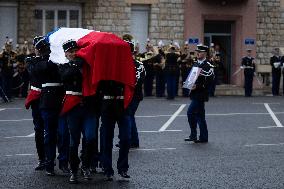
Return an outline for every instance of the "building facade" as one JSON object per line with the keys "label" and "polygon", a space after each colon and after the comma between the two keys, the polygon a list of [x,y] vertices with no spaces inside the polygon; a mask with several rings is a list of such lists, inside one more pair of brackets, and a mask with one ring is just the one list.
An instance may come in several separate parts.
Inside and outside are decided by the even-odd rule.
{"label": "building facade", "polygon": [[181,45],[188,40],[192,51],[198,43],[204,43],[208,45],[212,43],[220,45],[226,70],[226,78],[224,83],[241,86],[243,83],[243,79],[241,75],[235,77],[234,73],[239,69],[241,57],[245,55],[245,50],[249,48],[253,49],[258,67],[257,71],[264,74],[270,72],[271,68],[267,65],[272,52],[275,47],[284,47],[284,0],[8,0],[0,0],[0,44],[3,44],[6,36],[13,38],[15,43],[23,44],[25,40],[30,42],[35,35],[44,35],[49,32],[58,27],[80,27],[102,31],[112,32],[121,35],[125,33],[132,33],[143,51],[148,37],[155,46],[161,40],[166,44],[175,41]]}

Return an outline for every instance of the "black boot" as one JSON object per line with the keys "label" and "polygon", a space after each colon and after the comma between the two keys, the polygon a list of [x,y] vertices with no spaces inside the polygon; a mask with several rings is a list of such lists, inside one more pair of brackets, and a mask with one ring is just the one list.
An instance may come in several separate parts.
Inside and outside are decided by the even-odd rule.
{"label": "black boot", "polygon": [[90,170],[88,168],[82,167],[81,168],[81,174],[82,174],[84,179],[87,180],[91,180],[92,178],[91,177]]}
{"label": "black boot", "polygon": [[35,168],[36,171],[40,170],[44,170],[45,168],[45,161],[43,160],[39,160],[38,164]]}
{"label": "black boot", "polygon": [[77,171],[71,171],[71,175],[69,181],[70,184],[77,184],[78,182],[78,180]]}

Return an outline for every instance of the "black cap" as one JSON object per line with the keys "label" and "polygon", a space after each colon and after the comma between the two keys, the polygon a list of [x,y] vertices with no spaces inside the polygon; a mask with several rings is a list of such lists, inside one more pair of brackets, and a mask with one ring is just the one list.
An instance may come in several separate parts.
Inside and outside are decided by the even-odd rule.
{"label": "black cap", "polygon": [[36,49],[41,50],[45,48],[50,46],[49,42],[44,38],[43,38],[39,40],[34,44],[36,45],[34,45]]}
{"label": "black cap", "polygon": [[44,36],[35,36],[33,40],[33,44],[35,47],[35,45],[39,40],[44,39]]}
{"label": "black cap", "polygon": [[133,36],[129,34],[124,34],[122,37],[123,40],[128,41],[132,41],[133,40]]}
{"label": "black cap", "polygon": [[62,45],[64,52],[66,52],[72,49],[77,48],[78,48],[78,46],[75,40],[70,40],[66,41],[64,44],[63,42],[63,47]]}
{"label": "black cap", "polygon": [[209,50],[208,46],[200,44],[198,46],[197,44],[197,49],[194,51],[201,52],[208,52],[208,48]]}

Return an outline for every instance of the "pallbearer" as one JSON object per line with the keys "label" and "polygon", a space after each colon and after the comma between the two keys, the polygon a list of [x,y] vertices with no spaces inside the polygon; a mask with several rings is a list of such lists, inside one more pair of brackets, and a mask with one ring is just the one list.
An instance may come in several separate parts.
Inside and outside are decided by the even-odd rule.
{"label": "pallbearer", "polygon": [[48,60],[48,56],[42,56],[42,54],[39,50],[40,46],[36,45],[39,40],[45,38],[41,36],[36,36],[33,41],[33,44],[35,48],[35,52],[36,56],[34,57],[30,57],[26,58],[25,62],[26,62],[30,80],[30,90],[25,102],[25,106],[28,110],[30,106],[31,107],[34,127],[35,133],[35,140],[38,157],[39,162],[38,163],[38,164],[35,168],[35,170],[44,170],[45,166],[45,161],[44,140],[44,123],[42,118],[41,115],[39,107],[39,102],[41,91],[41,83],[40,78],[38,74],[36,74],[39,66],[40,66],[41,61],[46,61],[47,58]]}
{"label": "pallbearer", "polygon": [[40,63],[36,74],[39,75],[40,81],[42,85],[41,95],[40,102],[39,106],[44,123],[44,143],[46,163],[46,174],[49,176],[55,176],[54,169],[54,163],[56,156],[57,133],[59,113],[60,111],[64,92],[58,71],[58,66],[54,63],[48,60],[50,53],[50,45],[48,41],[44,38],[38,41],[35,46],[41,54],[41,56],[46,57]]}
{"label": "pallbearer", "polygon": [[60,73],[64,86],[66,93],[64,100],[63,108],[61,114],[66,116],[68,124],[70,135],[70,155],[69,160],[71,171],[71,176],[69,180],[70,183],[78,183],[78,175],[77,177],[80,161],[78,154],[78,148],[80,143],[81,133],[85,140],[83,153],[81,157],[82,163],[81,171],[85,180],[91,180],[90,171],[90,167],[95,148],[96,134],[97,121],[97,112],[96,110],[99,106],[96,96],[82,97],[82,65],[85,63],[83,59],[76,57],[76,52],[78,48],[75,40],[69,40],[63,44],[63,48],[65,53],[66,58],[70,61],[69,62],[60,67]]}

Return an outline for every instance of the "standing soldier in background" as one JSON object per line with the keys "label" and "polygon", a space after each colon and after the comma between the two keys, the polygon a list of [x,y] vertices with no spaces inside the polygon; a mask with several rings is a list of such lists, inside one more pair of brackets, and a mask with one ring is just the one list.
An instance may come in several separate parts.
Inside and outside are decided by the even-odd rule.
{"label": "standing soldier in background", "polygon": [[280,50],[279,48],[275,48],[273,54],[274,54],[270,59],[270,64],[272,67],[272,94],[273,96],[277,96],[279,95],[279,91],[281,75],[281,67],[282,57],[280,55]]}
{"label": "standing soldier in background", "polygon": [[255,71],[255,66],[254,59],[251,55],[252,50],[251,49],[247,49],[247,56],[243,57],[242,59],[241,68],[245,69],[244,70],[245,84],[245,96],[247,97],[251,97],[252,93],[253,83],[253,79]]}
{"label": "standing soldier in background", "polygon": [[[200,73],[192,89],[191,88],[190,99],[192,100],[187,112],[188,121],[191,131],[190,137],[183,140],[188,141],[192,141],[196,143],[208,143],[208,135],[207,124],[205,118],[205,102],[209,101],[208,92],[208,88],[214,77],[213,66],[209,63],[207,59],[206,59],[208,51],[208,47],[203,45],[198,45],[196,50],[197,52],[197,62],[192,66],[195,67],[201,68]],[[197,139],[197,123],[200,129],[200,134],[199,139]]]}
{"label": "standing soldier in background", "polygon": [[[39,107],[41,90],[42,86],[41,87],[40,76],[36,73],[39,68],[41,62],[44,61],[44,57],[40,54],[37,48],[35,48],[35,50],[36,56],[34,57],[30,57],[26,58],[25,62],[26,62],[30,80],[30,90],[28,95],[26,99],[25,106],[28,110],[30,106],[31,107],[35,134],[35,140],[38,157],[38,164],[35,168],[35,170],[44,170],[45,166],[45,160],[44,139],[44,124]],[[38,41],[44,38],[45,37],[40,36],[36,36],[33,41],[33,45],[36,47],[36,45]]]}

